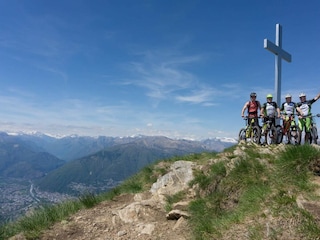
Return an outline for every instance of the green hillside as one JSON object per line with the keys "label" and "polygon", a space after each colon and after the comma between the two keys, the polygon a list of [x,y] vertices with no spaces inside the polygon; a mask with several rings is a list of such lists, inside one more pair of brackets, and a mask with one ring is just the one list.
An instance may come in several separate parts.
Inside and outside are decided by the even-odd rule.
{"label": "green hillside", "polygon": [[30,147],[20,142],[0,141],[0,176],[5,177],[32,179],[38,178],[44,176],[48,172],[59,167],[65,163],[65,162],[48,153],[44,152],[36,152],[30,149]]}
{"label": "green hillside", "polygon": [[93,154],[67,163],[58,169],[49,173],[47,176],[37,182],[37,185],[43,190],[54,192],[61,192],[75,194],[80,194],[73,188],[76,188],[78,183],[92,188],[96,193],[104,189],[112,188],[121,181],[136,173],[144,167],[155,161],[176,155],[182,155],[181,151],[168,151],[168,148],[165,149],[134,142],[132,143],[124,144],[111,147]]}

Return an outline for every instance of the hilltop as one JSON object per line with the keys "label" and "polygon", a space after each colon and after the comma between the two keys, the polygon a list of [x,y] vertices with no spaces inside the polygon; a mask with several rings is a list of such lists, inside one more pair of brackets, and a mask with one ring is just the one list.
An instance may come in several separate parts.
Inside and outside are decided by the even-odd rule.
{"label": "hilltop", "polygon": [[[96,205],[91,208],[84,208],[69,217],[65,217],[39,234],[39,239],[143,239],[179,239],[183,240],[196,239],[316,239],[320,234],[320,193],[319,189],[320,151],[318,145],[290,146],[281,145],[264,147],[250,144],[239,144],[219,153],[207,153],[190,155],[158,162],[144,169],[140,173],[129,179],[112,193],[111,200],[97,201]],[[38,232],[36,230],[18,234],[13,239],[24,239]]]}

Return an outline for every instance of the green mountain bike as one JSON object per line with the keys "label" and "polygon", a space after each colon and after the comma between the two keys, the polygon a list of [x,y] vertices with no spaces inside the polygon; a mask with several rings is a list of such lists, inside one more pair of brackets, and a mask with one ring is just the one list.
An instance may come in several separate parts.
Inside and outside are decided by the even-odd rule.
{"label": "green mountain bike", "polygon": [[[315,117],[320,117],[320,114],[315,114],[317,115],[309,115],[301,118],[305,121],[305,120],[307,117],[311,117],[311,125],[309,134],[305,133],[305,143],[312,143],[317,144],[318,140],[318,135],[317,128],[315,120]],[[303,129],[299,129],[299,137],[298,141],[300,145],[301,143],[302,135],[303,133]]]}
{"label": "green mountain bike", "polygon": [[250,124],[248,124],[248,116],[247,116],[243,118],[245,120],[246,124],[246,125],[244,128],[240,129],[238,137],[238,141],[253,142],[259,144],[260,142],[260,137],[261,132],[260,127],[255,125],[255,121],[254,117],[253,120],[252,118]]}
{"label": "green mountain bike", "polygon": [[280,126],[275,127],[271,119],[267,118],[263,123],[261,130],[261,136],[262,144],[267,144],[269,145],[274,144],[278,144],[280,140],[278,137],[279,134],[282,134],[281,130],[279,128]]}
{"label": "green mountain bike", "polygon": [[310,133],[311,133],[310,138],[310,143],[312,143],[317,144],[318,140],[318,135],[317,128],[316,124],[315,117],[320,117],[320,114],[316,114],[318,115],[313,116],[311,124],[311,128]]}

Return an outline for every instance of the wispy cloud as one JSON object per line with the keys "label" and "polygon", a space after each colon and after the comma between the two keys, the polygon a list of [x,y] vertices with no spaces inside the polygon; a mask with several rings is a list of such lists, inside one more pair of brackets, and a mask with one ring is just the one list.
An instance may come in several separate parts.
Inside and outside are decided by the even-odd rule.
{"label": "wispy cloud", "polygon": [[194,104],[203,104],[207,106],[211,106],[214,105],[209,103],[212,101],[212,97],[214,93],[214,90],[210,89],[200,89],[198,90],[194,90],[191,94],[184,96],[176,96],[176,99],[181,102],[186,102]]}
{"label": "wispy cloud", "polygon": [[2,105],[2,109],[0,113],[0,117],[3,116],[2,119],[12,119],[12,121],[23,123],[31,123],[36,124],[44,121],[48,124],[52,124],[56,123],[68,125],[74,123],[81,125],[102,124],[113,124],[119,122],[118,116],[125,111],[128,111],[126,104],[118,105],[108,106],[98,101],[94,100],[70,98],[61,99],[54,101],[49,100],[45,101],[39,99],[31,93],[17,89],[10,89],[9,93],[2,92],[0,98],[0,104]]}
{"label": "wispy cloud", "polygon": [[[209,100],[210,96],[210,92],[203,89],[195,75],[188,71],[188,65],[197,63],[203,60],[202,55],[188,56],[181,56],[178,54],[155,51],[149,51],[142,53],[139,53],[142,58],[140,62],[136,61],[130,63],[130,69],[133,74],[134,78],[124,82],[127,84],[131,84],[146,89],[145,95],[155,100],[178,100],[181,102],[191,102],[197,104],[202,103]],[[192,96],[182,96],[182,92],[192,92]]]}

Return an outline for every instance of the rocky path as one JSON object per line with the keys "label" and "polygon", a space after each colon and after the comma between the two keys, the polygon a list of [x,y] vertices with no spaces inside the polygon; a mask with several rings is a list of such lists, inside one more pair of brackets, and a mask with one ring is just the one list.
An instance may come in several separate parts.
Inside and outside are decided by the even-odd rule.
{"label": "rocky path", "polygon": [[168,239],[184,240],[189,239],[190,235],[186,220],[183,217],[178,220],[167,220],[165,211],[151,206],[141,204],[137,207],[124,210],[131,204],[137,204],[134,199],[133,195],[125,195],[119,197],[114,201],[104,202],[91,209],[82,210],[68,219],[57,224],[43,234],[40,239],[44,240],[61,239],[87,240],[89,239],[102,240],[110,239],[114,240],[139,239],[144,240],[159,239],[163,240]]}
{"label": "rocky path", "polygon": [[188,188],[187,184],[192,176],[193,163],[182,161],[177,161],[171,167],[171,171],[156,182],[149,192],[134,194],[129,194],[118,196],[112,201],[106,201],[99,204],[93,208],[82,210],[72,216],[68,219],[56,224],[41,235],[40,239],[44,240],[55,239],[59,240],[63,239],[86,240],[91,239],[100,240],[132,240],[136,239],[147,240],[173,240],[185,240],[192,239],[192,235],[186,219],[188,215],[185,210],[188,202],[181,202],[174,205],[172,213],[167,213],[164,209],[165,202],[164,197],[168,193],[173,194],[177,192]]}

